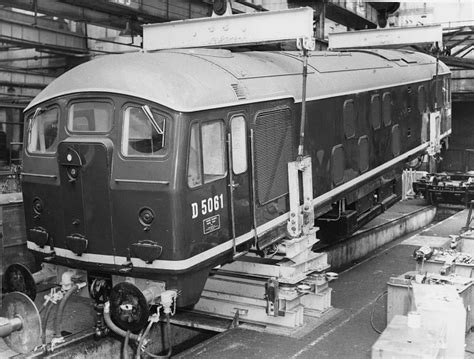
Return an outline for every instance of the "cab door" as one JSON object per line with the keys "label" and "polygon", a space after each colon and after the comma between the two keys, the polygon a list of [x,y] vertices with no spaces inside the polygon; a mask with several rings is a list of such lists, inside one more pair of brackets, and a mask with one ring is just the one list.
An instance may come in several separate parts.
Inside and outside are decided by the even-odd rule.
{"label": "cab door", "polygon": [[184,230],[188,239],[184,242],[190,247],[183,249],[192,256],[228,241],[231,236],[230,231],[230,224],[228,186],[227,143],[227,124],[221,116],[204,118],[193,121],[190,127],[190,136],[188,145],[186,201],[189,205]]}
{"label": "cab door", "polygon": [[227,140],[228,144],[228,169],[229,191],[231,223],[231,234],[234,239],[248,232],[252,229],[251,201],[250,182],[251,178],[249,174],[250,170],[248,156],[248,132],[246,119],[243,114],[238,114],[231,115],[229,119]]}
{"label": "cab door", "polygon": [[223,243],[231,241],[252,229],[252,220],[250,202],[247,125],[242,114],[231,115],[211,117],[194,121],[190,127],[190,137],[188,146],[187,173],[187,201],[189,205],[188,220],[184,229],[189,239],[189,251],[191,255],[204,251]]}

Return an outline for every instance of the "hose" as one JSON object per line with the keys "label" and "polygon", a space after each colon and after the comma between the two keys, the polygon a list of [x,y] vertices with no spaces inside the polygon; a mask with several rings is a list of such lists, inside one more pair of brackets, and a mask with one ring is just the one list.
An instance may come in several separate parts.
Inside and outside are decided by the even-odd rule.
{"label": "hose", "polygon": [[[106,302],[104,306],[104,319],[106,324],[113,332],[122,337],[126,337],[127,333],[125,330],[123,330],[114,324],[110,316],[110,303]],[[130,339],[134,341],[138,341],[139,339],[139,335],[131,333],[129,334]]]}
{"label": "hose", "polygon": [[[168,350],[167,354],[163,355],[156,355],[149,352],[145,349],[143,349],[143,352],[149,356],[153,358],[161,359],[165,359],[170,358],[172,353],[171,336],[171,330],[170,315],[168,312],[166,315],[166,325],[168,337]],[[152,322],[151,321],[147,328],[148,332],[151,327]],[[147,336],[145,334],[148,334],[146,330],[144,334],[143,337]],[[139,346],[138,351],[138,353],[141,349],[141,346]],[[141,339],[140,342],[142,341]]]}
{"label": "hose", "polygon": [[373,320],[375,309],[377,303],[383,296],[387,295],[388,291],[384,291],[377,297],[372,307],[372,309],[370,317],[370,322],[371,326],[375,332],[376,331],[379,335],[380,334],[383,332],[376,328],[374,323]]}
{"label": "hose", "polygon": [[129,359],[128,350],[127,350],[129,343],[130,334],[131,334],[130,330],[129,330],[126,332],[125,339],[122,351],[122,359]]}
{"label": "hose", "polygon": [[61,337],[61,332],[60,328],[65,307],[69,299],[73,293],[77,290],[78,290],[78,285],[74,284],[66,293],[63,298],[60,302],[59,306],[55,320],[54,327],[54,336],[57,337]]}
{"label": "hose", "polygon": [[55,303],[49,302],[47,307],[46,308],[45,316],[43,321],[42,324],[42,335],[41,340],[42,338],[42,344],[45,345],[46,343],[46,332],[48,320],[52,309]]}
{"label": "hose", "polygon": [[41,314],[47,306],[47,305],[49,302],[48,303],[44,303],[39,310],[39,314]]}
{"label": "hose", "polygon": [[[143,344],[144,339],[148,334],[150,330],[153,323],[151,320],[142,336],[141,335],[134,334],[129,331],[123,330],[114,324],[110,316],[110,303],[106,302],[104,306],[104,319],[107,326],[116,334],[122,337],[125,337],[126,345],[124,344],[125,349],[128,345],[128,340],[138,341],[139,343],[137,351],[137,358],[141,357],[140,356],[140,351]],[[153,358],[161,359],[165,359],[170,358],[172,353],[171,336],[171,328],[170,315],[168,312],[166,315],[166,327],[168,336],[168,351],[166,355],[156,355],[149,352],[145,349],[143,351],[144,353]],[[128,358],[128,356],[124,356],[124,358]]]}
{"label": "hose", "polygon": [[149,321],[149,323],[146,329],[140,337],[140,339],[138,343],[137,351],[136,352],[135,359],[140,359],[140,354],[141,350],[144,340],[148,335],[152,325],[153,325],[154,322],[153,321]]}

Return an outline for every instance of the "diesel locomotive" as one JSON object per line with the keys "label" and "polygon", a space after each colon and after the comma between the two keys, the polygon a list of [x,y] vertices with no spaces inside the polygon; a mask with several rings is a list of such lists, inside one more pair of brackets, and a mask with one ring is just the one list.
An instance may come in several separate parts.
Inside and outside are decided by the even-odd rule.
{"label": "diesel locomotive", "polygon": [[[252,249],[263,255],[287,236],[286,225],[289,215],[288,163],[297,158],[302,106],[302,56],[297,52],[275,51],[232,51],[221,49],[190,49],[135,53],[102,57],[76,67],[55,80],[34,99],[25,111],[25,125],[22,180],[28,247],[38,259],[63,267],[80,269],[92,277],[107,278],[114,284],[132,278],[137,281],[155,282],[179,292],[177,305],[182,307],[196,304],[211,268],[232,260],[237,253]],[[308,61],[304,154],[312,160],[313,205],[320,238],[327,241],[345,236],[401,198],[401,168],[451,133],[450,69],[429,55],[403,50],[373,50],[342,52],[311,52]]]}

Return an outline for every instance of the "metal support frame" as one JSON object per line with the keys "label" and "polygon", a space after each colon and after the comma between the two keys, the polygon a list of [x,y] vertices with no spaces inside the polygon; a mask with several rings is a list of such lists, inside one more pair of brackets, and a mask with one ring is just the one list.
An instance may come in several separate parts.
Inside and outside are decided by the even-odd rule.
{"label": "metal support frame", "polygon": [[[298,283],[305,279],[308,275],[314,272],[323,272],[329,268],[327,261],[327,253],[316,253],[311,251],[311,248],[317,241],[314,234],[301,238],[301,243],[295,243],[299,248],[297,253],[293,257],[283,256],[279,256],[280,262],[275,259],[269,263],[262,262],[252,257],[241,257],[241,259],[225,265],[221,268],[220,272],[237,273],[246,276],[255,276],[273,278],[277,278],[279,282],[293,285]],[[287,243],[293,242],[295,240],[289,240]]]}
{"label": "metal support frame", "polygon": [[306,276],[301,286],[286,286],[278,278],[258,275],[249,276],[234,272],[227,274],[224,269],[209,277],[199,301],[195,306],[193,310],[230,319],[237,317],[241,323],[257,324],[261,330],[270,332],[291,333],[297,328],[302,327],[305,323],[305,316],[320,317],[331,309],[331,292],[324,274],[317,274]]}
{"label": "metal support frame", "polygon": [[313,10],[308,7],[304,8],[228,16],[196,19],[157,24],[143,25],[143,48],[147,51],[153,51],[167,49],[205,47],[225,47],[251,45],[280,42],[302,39],[306,49],[310,49],[312,43],[314,47],[313,30]]}
{"label": "metal support frame", "polygon": [[371,30],[363,30],[338,33],[331,33],[328,35],[329,41],[329,48],[334,49],[363,48],[378,47],[393,47],[420,44],[433,43],[438,43],[439,48],[442,48],[443,37],[441,25],[432,25],[428,26],[391,28]]}
{"label": "metal support frame", "polygon": [[312,226],[308,233],[286,241],[278,249],[278,253],[270,260],[263,260],[257,256],[248,255],[223,266],[213,275],[208,278],[200,300],[193,308],[197,311],[231,319],[238,316],[239,321],[257,324],[264,327],[266,331],[293,330],[305,324],[305,315],[319,317],[331,308],[331,292],[324,273],[329,267],[326,253],[316,253],[312,251],[313,245],[317,242],[316,233],[317,229]]}
{"label": "metal support frame", "polygon": [[298,157],[301,158],[304,154],[304,136],[305,132],[306,114],[306,97],[307,87],[308,65],[308,51],[303,45],[302,47],[303,55],[303,63],[302,86],[302,97],[301,114],[300,131],[298,151]]}
{"label": "metal support frame", "polygon": [[430,156],[434,156],[435,154],[439,153],[441,148],[440,127],[441,115],[439,111],[436,111],[429,114],[429,132],[430,130],[429,146],[427,152]]}
{"label": "metal support frame", "polygon": [[[314,224],[314,208],[311,203],[313,196],[312,168],[311,157],[305,157],[296,161],[288,163],[289,196],[290,208],[290,217],[287,226],[287,230],[291,237],[298,237],[301,233],[305,234],[309,233]],[[300,206],[300,192],[301,186],[303,193],[303,206],[301,210]],[[300,173],[302,176],[302,183],[300,183]]]}

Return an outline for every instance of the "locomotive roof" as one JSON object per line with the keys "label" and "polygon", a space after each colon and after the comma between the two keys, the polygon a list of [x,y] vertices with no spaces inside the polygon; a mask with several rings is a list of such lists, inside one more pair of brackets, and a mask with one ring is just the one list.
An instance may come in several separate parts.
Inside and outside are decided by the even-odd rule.
{"label": "locomotive roof", "polygon": [[[30,103],[25,111],[36,105],[55,97],[80,92],[102,92],[129,95],[149,100],[178,111],[187,112],[280,98],[293,98],[296,102],[301,101],[302,85],[302,59],[299,52],[235,52],[217,49],[190,49],[104,56],[80,65],[57,78]],[[307,99],[316,99],[386,87],[431,79],[436,73],[436,60],[429,55],[403,50],[359,50],[350,52],[311,52],[308,64]],[[438,74],[449,73],[449,68],[440,62]]]}

